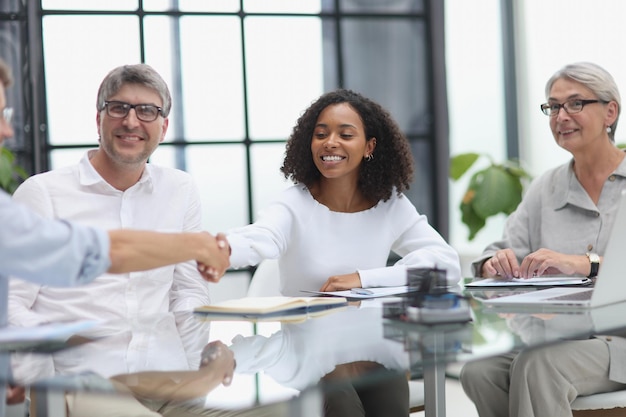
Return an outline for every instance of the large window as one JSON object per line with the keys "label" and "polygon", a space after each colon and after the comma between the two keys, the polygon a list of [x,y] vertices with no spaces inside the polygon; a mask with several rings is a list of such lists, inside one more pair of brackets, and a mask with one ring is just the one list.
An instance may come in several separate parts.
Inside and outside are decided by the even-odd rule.
{"label": "large window", "polygon": [[166,79],[172,91],[173,105],[167,139],[152,156],[151,162],[183,169],[194,175],[203,199],[205,229],[215,232],[246,224],[281,190],[289,185],[280,173],[285,141],[301,112],[322,93],[342,86],[359,91],[389,109],[411,141],[417,169],[414,183],[408,193],[420,212],[427,214],[431,223],[447,235],[447,142],[445,94],[436,94],[435,88],[445,89],[443,50],[432,46],[440,40],[443,24],[432,25],[433,16],[443,19],[439,4],[425,0],[397,0],[386,2],[367,0],[194,0],[42,0],[40,4],[15,2],[14,7],[28,25],[30,56],[24,58],[31,66],[33,100],[39,129],[22,151],[33,160],[34,172],[76,163],[85,149],[97,146],[96,95],[99,83],[109,70],[121,64],[143,62],[152,65]]}

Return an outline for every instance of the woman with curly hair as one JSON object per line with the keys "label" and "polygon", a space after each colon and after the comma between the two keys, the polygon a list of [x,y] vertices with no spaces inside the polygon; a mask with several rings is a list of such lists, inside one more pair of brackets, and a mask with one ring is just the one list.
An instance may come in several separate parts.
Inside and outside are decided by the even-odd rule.
{"label": "woman with curly hair", "polygon": [[[354,91],[340,89],[323,95],[300,116],[287,143],[282,173],[296,184],[287,189],[262,213],[254,224],[229,231],[227,235],[232,250],[230,262],[233,267],[255,265],[264,259],[279,259],[280,289],[283,295],[301,295],[302,290],[336,291],[359,287],[399,286],[407,283],[406,268],[435,267],[446,269],[449,283],[454,284],[460,279],[460,265],[458,255],[431,226],[404,194],[413,176],[413,162],[408,141],[388,112],[378,104]],[[402,258],[392,266],[386,266],[391,251]]]}

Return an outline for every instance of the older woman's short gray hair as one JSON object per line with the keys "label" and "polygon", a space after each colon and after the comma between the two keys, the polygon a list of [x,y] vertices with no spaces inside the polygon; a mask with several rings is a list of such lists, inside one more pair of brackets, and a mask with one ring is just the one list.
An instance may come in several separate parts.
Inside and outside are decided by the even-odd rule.
{"label": "older woman's short gray hair", "polygon": [[603,68],[596,64],[588,62],[579,62],[567,65],[559,70],[550,78],[546,84],[545,91],[546,98],[548,98],[553,85],[557,80],[565,78],[575,81],[583,85],[592,91],[600,100],[608,102],[615,101],[618,106],[618,112],[616,120],[610,127],[609,138],[614,142],[614,137],[621,110],[621,100],[619,90],[616,83],[611,75]]}
{"label": "older woman's short gray hair", "polygon": [[126,65],[120,66],[110,71],[104,79],[99,87],[96,106],[99,112],[104,108],[104,102],[119,91],[125,84],[138,84],[153,90],[158,93],[162,101],[162,116],[167,117],[171,108],[171,97],[169,89],[166,83],[160,75],[150,66],[146,64],[137,64],[133,65]]}

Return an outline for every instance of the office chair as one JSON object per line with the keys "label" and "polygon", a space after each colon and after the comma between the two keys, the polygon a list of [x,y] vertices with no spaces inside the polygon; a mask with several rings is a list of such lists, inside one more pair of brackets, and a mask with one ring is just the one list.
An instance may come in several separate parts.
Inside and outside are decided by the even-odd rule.
{"label": "office chair", "polygon": [[626,415],[626,389],[619,391],[602,393],[586,396],[579,396],[572,402],[571,406],[574,417],[617,417]]}

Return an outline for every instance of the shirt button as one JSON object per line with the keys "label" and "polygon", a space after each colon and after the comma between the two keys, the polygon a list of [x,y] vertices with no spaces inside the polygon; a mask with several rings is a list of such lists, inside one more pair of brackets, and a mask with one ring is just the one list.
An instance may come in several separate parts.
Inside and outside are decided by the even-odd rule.
{"label": "shirt button", "polygon": [[591,244],[590,243],[587,247],[587,251],[591,251],[593,249],[593,245]]}
{"label": "shirt button", "polygon": [[615,175],[612,175],[607,179],[612,182],[615,181],[616,177]]}

